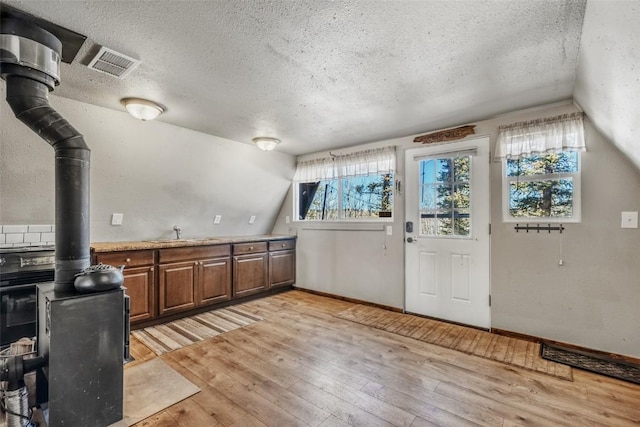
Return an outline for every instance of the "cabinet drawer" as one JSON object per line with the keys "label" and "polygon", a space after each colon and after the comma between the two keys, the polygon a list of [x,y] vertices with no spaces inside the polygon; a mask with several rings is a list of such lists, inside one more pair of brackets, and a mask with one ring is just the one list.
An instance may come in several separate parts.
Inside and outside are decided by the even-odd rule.
{"label": "cabinet drawer", "polygon": [[290,250],[295,248],[295,240],[291,239],[292,240],[286,240],[270,241],[268,245],[269,249],[270,252],[282,250]]}
{"label": "cabinet drawer", "polygon": [[115,266],[125,265],[125,267],[130,267],[150,265],[154,263],[154,250],[141,250],[139,251],[127,251],[107,253],[99,253],[95,254],[95,262]]}
{"label": "cabinet drawer", "polygon": [[251,242],[253,243],[233,244],[233,251],[234,255],[245,254],[258,253],[267,251],[267,242]]}
{"label": "cabinet drawer", "polygon": [[161,249],[159,251],[159,263],[166,263],[178,261],[193,260],[197,259],[212,258],[230,255],[230,245],[210,245],[208,246],[196,246],[175,248]]}

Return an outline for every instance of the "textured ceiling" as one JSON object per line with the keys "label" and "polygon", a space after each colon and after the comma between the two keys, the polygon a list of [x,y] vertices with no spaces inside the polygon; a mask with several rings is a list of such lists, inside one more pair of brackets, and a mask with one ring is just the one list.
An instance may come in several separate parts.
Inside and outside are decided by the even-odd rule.
{"label": "textured ceiling", "polygon": [[[296,155],[413,134],[456,125],[513,110],[572,98],[585,1],[348,1],[290,0],[148,1],[7,1],[1,1],[89,37],[74,64],[62,64],[62,85],[55,90],[57,95],[122,111],[119,100],[124,97],[142,97],[158,101],[168,108],[161,121],[246,143],[256,136],[275,136],[282,140],[279,150]],[[121,81],[84,67],[99,46],[105,46],[142,60],[141,66]]]}

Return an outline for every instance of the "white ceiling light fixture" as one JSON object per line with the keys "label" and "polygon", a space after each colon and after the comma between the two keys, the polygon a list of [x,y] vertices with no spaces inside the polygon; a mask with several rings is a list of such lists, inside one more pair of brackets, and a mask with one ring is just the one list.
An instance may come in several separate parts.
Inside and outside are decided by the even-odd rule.
{"label": "white ceiling light fixture", "polygon": [[280,140],[276,138],[266,137],[255,137],[257,138],[253,138],[253,142],[261,149],[265,151],[270,151],[274,149],[281,142]]}
{"label": "white ceiling light fixture", "polygon": [[154,119],[167,110],[162,106],[152,101],[139,98],[125,98],[121,100],[122,104],[133,117],[145,121]]}

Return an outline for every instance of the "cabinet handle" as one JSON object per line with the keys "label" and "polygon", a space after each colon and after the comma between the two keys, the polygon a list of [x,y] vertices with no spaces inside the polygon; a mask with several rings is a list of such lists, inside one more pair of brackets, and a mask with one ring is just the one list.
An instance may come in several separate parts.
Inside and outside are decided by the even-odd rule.
{"label": "cabinet handle", "polygon": [[126,258],[125,261],[126,262],[128,263],[131,262],[131,258]]}
{"label": "cabinet handle", "polygon": [[198,266],[196,265],[198,265],[200,264],[196,261],[195,260],[194,265]]}
{"label": "cabinet handle", "polygon": [[154,270],[153,266],[152,268],[151,266],[150,271],[153,272]]}
{"label": "cabinet handle", "polygon": [[252,246],[248,248],[250,249],[248,250],[252,250],[255,248]]}
{"label": "cabinet handle", "polygon": [[287,245],[283,243],[281,246],[282,246],[283,248]]}

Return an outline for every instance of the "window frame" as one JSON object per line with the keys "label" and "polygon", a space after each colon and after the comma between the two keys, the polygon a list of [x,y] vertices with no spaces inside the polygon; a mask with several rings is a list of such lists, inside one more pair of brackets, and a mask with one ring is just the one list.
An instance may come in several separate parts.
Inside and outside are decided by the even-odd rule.
{"label": "window frame", "polygon": [[[300,195],[299,194],[300,184],[317,181],[292,181],[294,187],[293,208],[293,222],[304,223],[338,223],[342,222],[349,223],[392,223],[394,220],[394,213],[396,209],[395,205],[396,201],[396,178],[397,170],[389,173],[391,175],[391,216],[387,217],[369,218],[352,218],[344,217],[344,209],[342,201],[343,197],[343,180],[348,178],[386,175],[386,173],[382,173],[363,175],[345,176],[340,173],[334,178],[338,184],[338,217],[335,219],[300,219],[299,202]],[[334,180],[332,179],[320,180],[318,182]]]}
{"label": "window frame", "polygon": [[[505,158],[501,158],[502,180],[502,212],[503,222],[508,223],[551,223],[555,224],[566,223],[579,223],[582,221],[581,202],[581,185],[582,163],[580,151],[575,151],[577,156],[577,172],[567,172],[528,176],[510,177],[507,174],[507,162],[511,159]],[[532,217],[528,216],[518,217],[511,216],[510,211],[510,185],[512,182],[537,181],[547,181],[564,179],[565,178],[572,178],[573,182],[573,196],[572,209],[573,215],[570,217]],[[546,155],[545,154],[535,153],[525,157]],[[571,150],[564,150],[561,152],[571,152]]]}

